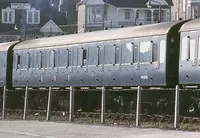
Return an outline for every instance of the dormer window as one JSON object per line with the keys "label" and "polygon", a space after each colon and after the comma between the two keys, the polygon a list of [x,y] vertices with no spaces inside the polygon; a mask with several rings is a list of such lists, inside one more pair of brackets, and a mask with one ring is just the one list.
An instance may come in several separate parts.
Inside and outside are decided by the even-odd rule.
{"label": "dormer window", "polygon": [[8,7],[6,9],[2,9],[2,23],[10,24],[14,24],[15,22],[15,10],[13,10]]}
{"label": "dormer window", "polygon": [[27,11],[27,24],[40,24],[40,11],[35,9],[36,8],[32,8],[32,9]]}

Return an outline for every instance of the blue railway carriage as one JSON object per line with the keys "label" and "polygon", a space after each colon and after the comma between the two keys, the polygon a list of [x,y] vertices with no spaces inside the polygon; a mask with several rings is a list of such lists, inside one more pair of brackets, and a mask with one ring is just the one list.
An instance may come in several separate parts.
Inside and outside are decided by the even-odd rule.
{"label": "blue railway carriage", "polygon": [[12,49],[18,42],[16,41],[14,42],[12,42],[0,43],[0,87],[5,87],[3,86],[11,87],[12,85],[12,58],[13,60],[12,55]]}
{"label": "blue railway carriage", "polygon": [[181,27],[180,32],[181,37],[180,40],[181,45],[180,48],[180,52],[179,71],[179,83],[186,86],[186,85],[190,85],[190,86],[194,85],[198,86],[200,83],[200,76],[199,78],[200,72],[200,23],[199,25],[200,19],[194,19],[196,20],[192,20],[186,23]]}
{"label": "blue railway carriage", "polygon": [[184,22],[174,22],[170,23],[164,23],[124,28],[102,31],[83,33],[63,36],[51,37],[25,41],[20,43],[14,47],[13,72],[13,87],[23,87],[27,86],[36,87],[58,86],[62,87],[71,86],[148,86],[172,86],[178,83],[178,63],[179,41],[179,33],[178,31]]}

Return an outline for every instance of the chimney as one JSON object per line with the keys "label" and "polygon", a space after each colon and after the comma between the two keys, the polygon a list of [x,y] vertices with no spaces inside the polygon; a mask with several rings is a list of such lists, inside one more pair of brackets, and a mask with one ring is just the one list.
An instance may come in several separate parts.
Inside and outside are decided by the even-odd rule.
{"label": "chimney", "polygon": [[63,4],[63,0],[59,0],[58,11],[60,12],[64,10],[62,10]]}

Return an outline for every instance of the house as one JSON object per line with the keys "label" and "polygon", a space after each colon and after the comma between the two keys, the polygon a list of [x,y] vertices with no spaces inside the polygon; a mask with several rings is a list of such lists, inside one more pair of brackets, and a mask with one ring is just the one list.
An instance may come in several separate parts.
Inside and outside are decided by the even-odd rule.
{"label": "house", "polygon": [[[117,27],[130,26],[137,25],[154,23],[158,21],[159,20],[162,22],[166,22],[171,20],[171,6],[173,5],[172,0],[82,0],[77,4],[78,18],[78,32],[82,32],[92,30],[97,30],[113,28]],[[161,14],[158,13],[161,12]]]}
{"label": "house", "polygon": [[200,0],[173,0],[174,4],[174,6],[172,8],[172,14],[173,12],[172,18],[173,16],[172,20],[178,20],[183,19],[183,20],[198,18],[200,17]]}
{"label": "house", "polygon": [[[77,29],[72,29],[66,26],[71,20],[69,22],[68,16],[72,14],[73,12],[75,15],[76,0],[74,0],[74,11],[68,11],[69,7],[73,4],[71,0],[1,0],[0,3],[0,42],[19,39],[19,38],[24,39],[31,39],[37,36],[38,37],[46,36],[50,34],[55,35],[57,35],[65,33],[75,32],[76,30]],[[49,26],[53,28],[51,32],[41,31],[41,27],[42,28]]]}

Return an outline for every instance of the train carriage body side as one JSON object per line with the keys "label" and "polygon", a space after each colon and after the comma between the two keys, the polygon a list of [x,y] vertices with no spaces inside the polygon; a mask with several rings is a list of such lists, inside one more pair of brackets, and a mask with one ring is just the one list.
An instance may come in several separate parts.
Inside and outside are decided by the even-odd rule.
{"label": "train carriage body side", "polygon": [[181,37],[180,40],[180,44],[179,70],[179,83],[182,85],[194,86],[198,86],[200,83],[200,76],[199,78],[200,72],[200,23],[199,25],[200,19],[194,19],[196,20],[192,20],[184,24],[180,30]]}
{"label": "train carriage body side", "polygon": [[[174,22],[172,23],[164,23],[117,29],[85,33],[71,35],[61,36],[31,40],[26,41],[21,43],[14,48],[14,57],[15,63],[13,71],[13,86],[18,87],[23,87],[27,86],[36,87],[58,86],[62,87],[71,86],[148,86],[165,86],[177,84],[178,78],[178,66],[173,67],[179,61],[174,56],[176,51],[178,32],[178,30],[184,22]],[[16,61],[20,57],[21,62]],[[169,53],[172,48],[174,52]],[[171,56],[171,58],[166,58],[166,56]],[[168,76],[169,72],[173,75]],[[170,77],[175,76],[174,79]],[[174,39],[174,41],[168,41]],[[169,63],[174,62],[173,64]]]}

